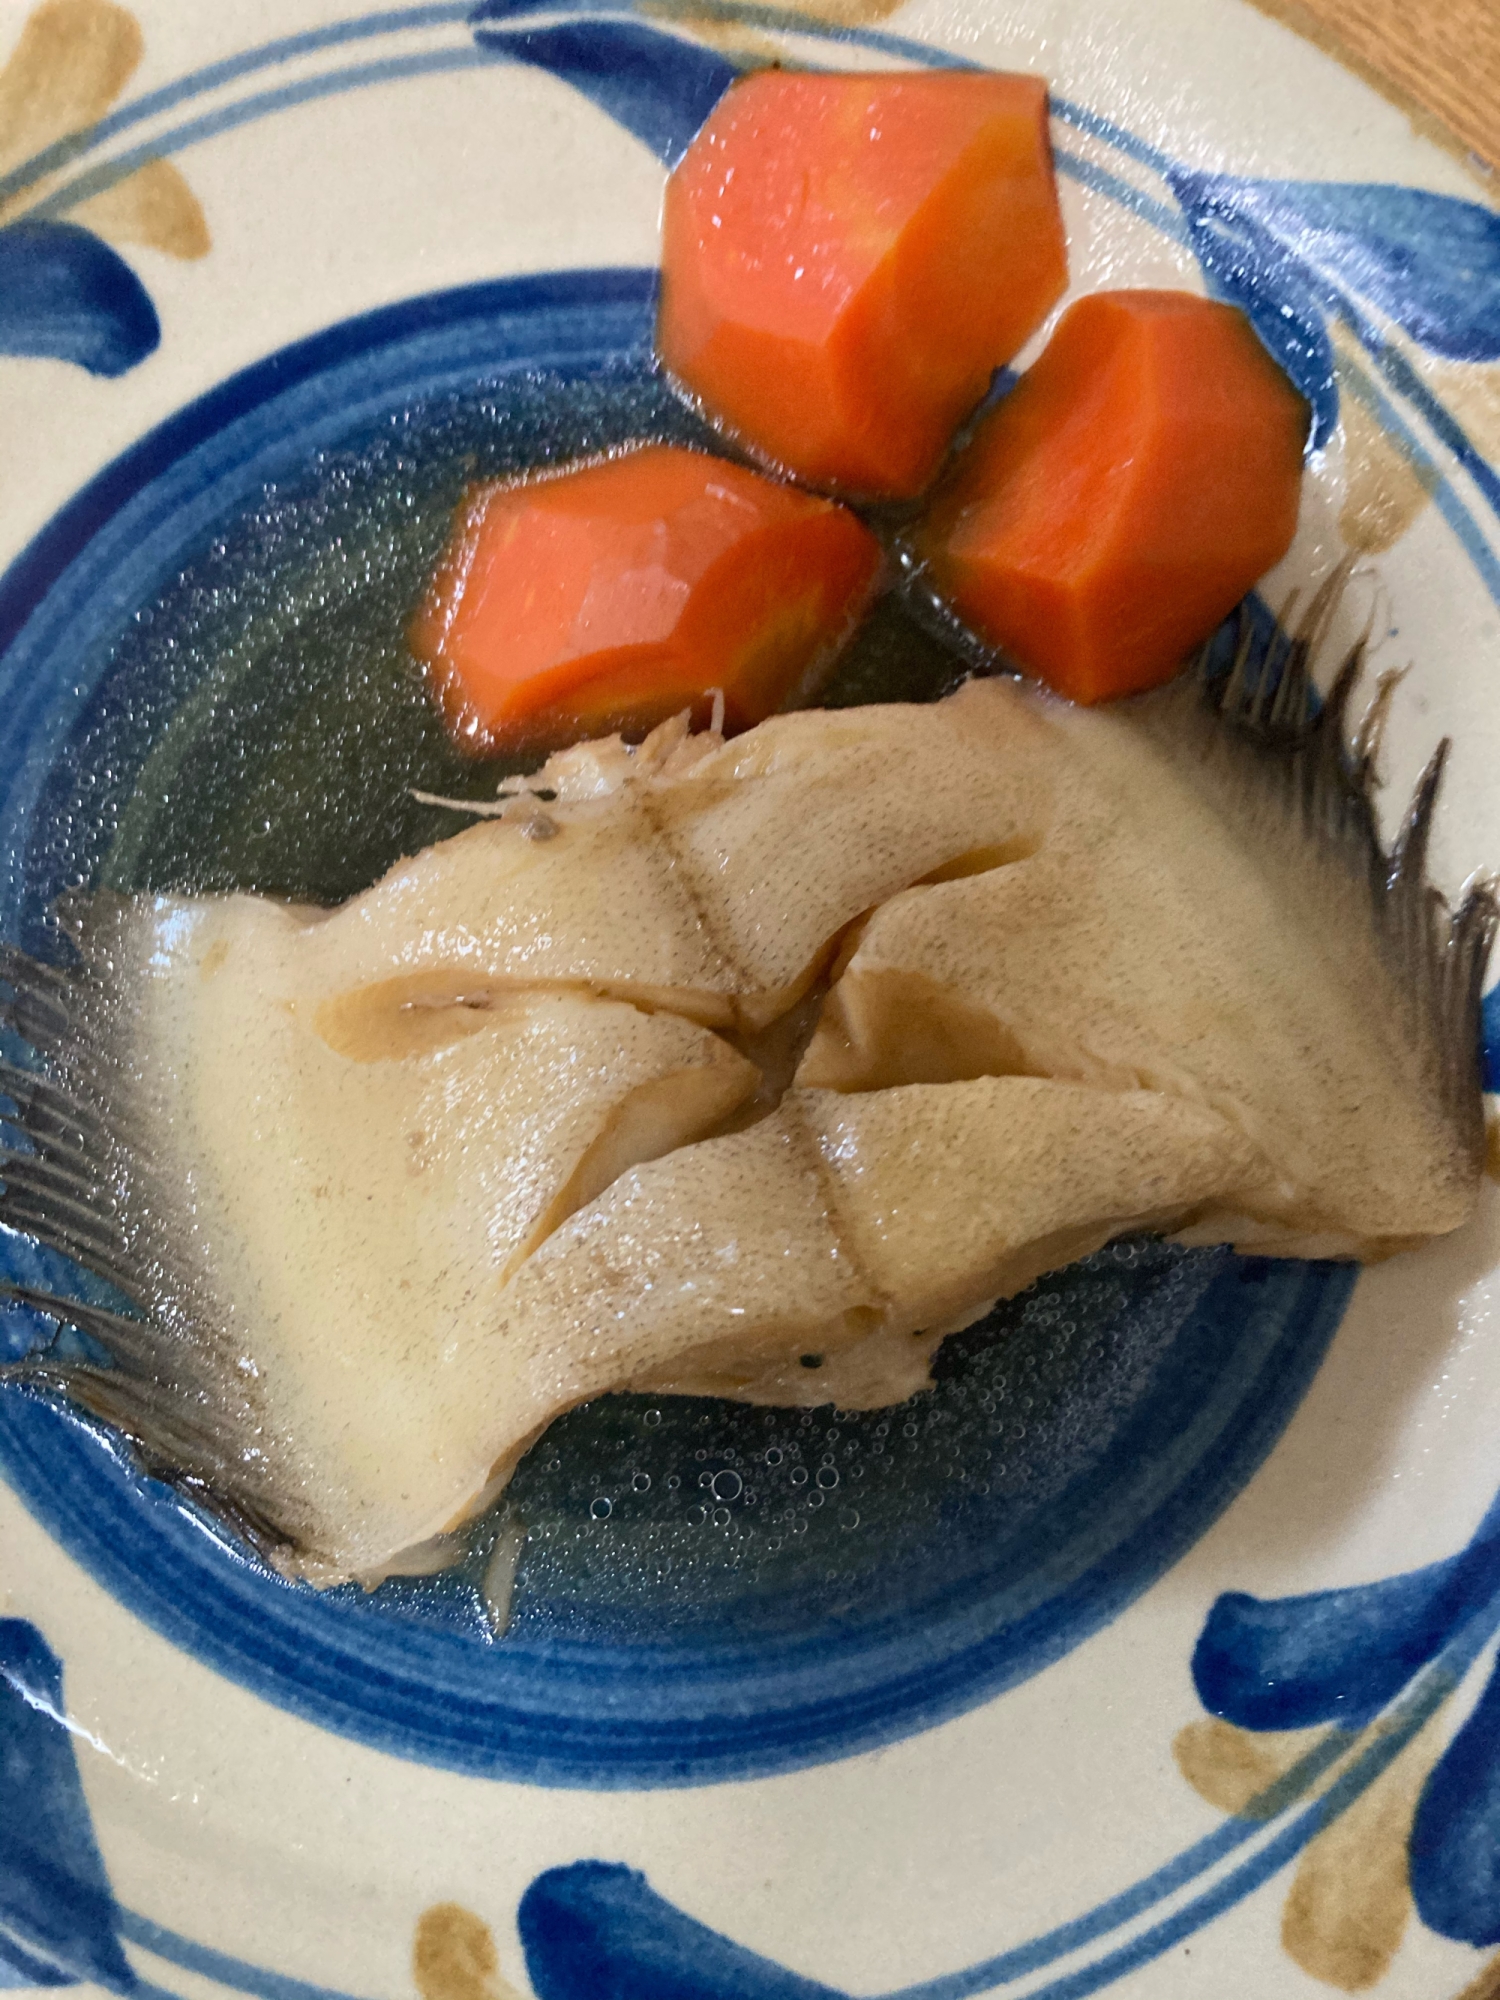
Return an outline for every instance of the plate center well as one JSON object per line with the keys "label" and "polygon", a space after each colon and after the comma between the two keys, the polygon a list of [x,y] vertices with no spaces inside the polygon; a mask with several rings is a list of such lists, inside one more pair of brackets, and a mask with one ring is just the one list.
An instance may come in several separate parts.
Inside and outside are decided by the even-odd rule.
{"label": "plate center well", "polygon": [[[0,1466],[55,1536],[131,1609],[221,1671],[328,1727],[432,1763],[549,1783],[624,1786],[689,1783],[787,1768],[907,1735],[1025,1678],[1116,1614],[1194,1541],[1255,1469],[1300,1398],[1348,1299],[1351,1271],[1127,1243],[1050,1278],[941,1351],[935,1391],[895,1410],[851,1417],[676,1399],[604,1398],[550,1428],[456,1570],[363,1593],[288,1587],[212,1532],[164,1487],[141,1481],[82,1421],[16,1393],[0,1394]],[[472,287],[369,315],[274,357],[185,411],[99,477],[0,583],[8,712],[10,847],[24,858],[6,915],[7,934],[45,950],[50,908],[70,884],[102,880],[121,890],[243,888],[333,902],[460,822],[413,800],[412,789],[492,794],[502,767],[465,765],[450,752],[400,634],[466,482],[639,437],[703,438],[649,365],[654,274],[616,270]],[[922,698],[951,678],[951,663],[887,615],[842,670],[831,699]],[[480,1584],[502,1535],[520,1547],[510,1623],[496,1640]],[[35,1252],[7,1244],[17,1273],[36,1275]]]}

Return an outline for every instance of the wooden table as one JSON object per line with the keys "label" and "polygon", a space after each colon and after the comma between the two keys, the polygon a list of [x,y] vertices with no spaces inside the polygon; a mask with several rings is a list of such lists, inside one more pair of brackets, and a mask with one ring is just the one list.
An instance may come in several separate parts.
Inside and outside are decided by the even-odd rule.
{"label": "wooden table", "polygon": [[1386,94],[1416,114],[1416,123],[1431,132],[1435,118],[1445,139],[1492,170],[1492,193],[1500,202],[1500,0],[1257,0],[1257,4],[1349,61]]}

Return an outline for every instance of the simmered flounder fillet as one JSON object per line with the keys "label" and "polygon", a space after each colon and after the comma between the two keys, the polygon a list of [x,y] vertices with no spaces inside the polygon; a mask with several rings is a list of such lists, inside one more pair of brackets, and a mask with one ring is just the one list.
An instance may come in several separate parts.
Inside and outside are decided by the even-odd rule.
{"label": "simmered flounder fillet", "polygon": [[236,896],[95,902],[79,918],[80,974],[16,973],[16,1018],[51,1070],[35,1087],[38,1164],[10,1168],[2,1210],[110,1277],[145,1308],[144,1322],[93,1313],[114,1368],[33,1357],[19,1372],[77,1396],[140,1439],[151,1461],[193,1479],[287,1568],[320,1582],[408,1567],[499,1489],[532,1437],[571,1405],[619,1386],[873,1408],[920,1388],[935,1341],[1047,1270],[1141,1226],[1281,1253],[1377,1254],[1460,1223],[1474,1198],[1480,1137],[1473,1017],[1494,907],[1481,892],[1450,925],[1421,878],[1422,819],[1390,867],[1374,842],[1364,779],[1336,736],[1343,696],[1279,740],[1177,695],[1087,714],[992,680],[935,705],[781,716],[729,744],[668,725],[633,754],[615,739],[556,756],[483,824],[429,849],[332,914]]}
{"label": "simmered flounder fillet", "polygon": [[898,893],[872,915],[830,996],[797,1082],[853,1092],[999,1072],[1066,1078],[1108,1089],[1140,1087],[1213,1106],[1253,1145],[1245,1177],[1197,1224],[1193,1239],[1288,1255],[1376,1258],[1459,1226],[1475,1198],[1475,1131],[1456,1144],[1454,1112],[1438,1076],[1443,1057],[1384,935],[1369,921],[1370,887],[1252,794],[1182,753],[1181,733],[1162,731],[1160,698],[1109,712],[1050,705],[1039,728],[1035,699],[1010,682],[975,683],[953,698],[953,711],[1021,712],[1029,726],[1011,732],[1006,762],[1050,804],[1047,837],[1006,869]]}
{"label": "simmered flounder fillet", "polygon": [[[920,1389],[935,1342],[1046,1271],[1086,1254],[1121,1232],[1179,1220],[1243,1173],[1250,1150],[1223,1120],[1200,1107],[1139,1090],[1107,1094],[1051,1081],[1005,1077],[885,1090],[858,1097],[794,1088],[764,1121],[636,1168],[562,1226],[524,1266],[502,1300],[504,1339],[534,1352],[541,1404],[560,1393],[570,1356],[587,1352],[593,1387],[716,1393],[767,1402],[838,1401],[842,1407],[878,1407]],[[829,1375],[810,1393],[805,1354],[825,1362]]]}
{"label": "simmered flounder fillet", "polygon": [[[506,1375],[485,1358],[504,1281],[558,1222],[636,1163],[691,1143],[752,1092],[759,1072],[718,1037],[683,1019],[569,991],[513,990],[489,1008],[398,1009],[337,1049],[320,1035],[306,971],[319,919],[257,898],[183,900],[102,911],[90,934],[133,996],[127,1059],[140,1084],[130,1103],[125,1198],[137,1228],[173,1248],[151,1304],[197,1355],[207,1326],[238,1352],[256,1410],[255,1461],[246,1468],[247,1496],[289,1530],[312,1564],[343,1574],[370,1567],[449,1526],[514,1458],[525,1435],[508,1424]],[[177,1235],[183,1188],[192,1190],[187,1239]]]}
{"label": "simmered flounder fillet", "polygon": [[711,1026],[756,1031],[783,1014],[813,983],[847,925],[903,887],[945,867],[981,865],[1030,849],[1045,806],[1007,749],[1024,716],[980,706],[961,720],[942,704],[777,716],[727,744],[666,727],[664,769],[636,771],[605,747],[585,746],[554,760],[536,782],[559,797],[539,809],[523,796],[504,819],[474,827],[402,863],[328,922],[319,939],[319,976],[352,1007],[367,990],[385,999],[471,997],[516,984],[578,985],[672,1010]]}

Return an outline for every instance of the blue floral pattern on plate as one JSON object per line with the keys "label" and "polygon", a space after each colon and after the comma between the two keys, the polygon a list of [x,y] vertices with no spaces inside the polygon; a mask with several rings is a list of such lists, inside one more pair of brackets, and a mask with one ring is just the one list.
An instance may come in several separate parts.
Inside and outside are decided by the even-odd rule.
{"label": "blue floral pattern on plate", "polygon": [[[1500,1591],[1500,1505],[1498,1501],[1463,1552],[1425,1568],[1370,1584],[1269,1601],[1238,1593],[1224,1594],[1214,1604],[1192,1659],[1195,1685],[1208,1711],[1251,1732],[1293,1730],[1329,1723],[1353,1734],[1365,1729]],[[1500,1943],[1500,1669],[1494,1669],[1471,1714],[1428,1774],[1416,1806],[1408,1843],[1411,1888],[1418,1914],[1435,1932],[1476,1946]]]}
{"label": "blue floral pattern on plate", "polygon": [[70,120],[93,110],[103,113],[139,60],[142,37],[132,14],[112,0],[72,0],[70,5],[33,8],[3,73],[4,97],[33,143],[46,132],[51,142],[27,159],[16,132],[0,128],[0,214],[0,355],[62,360],[107,378],[128,372],[155,350],[162,336],[156,308],[138,274],[103,238],[113,229],[177,257],[200,257],[209,245],[199,206],[176,168],[154,156],[134,163],[121,177],[127,201],[82,208],[97,228],[66,212],[89,201],[87,187],[59,203],[46,186],[52,174],[75,159],[108,127],[107,118],[83,130],[66,129]]}
{"label": "blue floral pattern on plate", "polygon": [[61,359],[103,376],[118,376],[138,364],[159,345],[161,324],[143,284],[121,257],[97,236],[73,223],[22,220],[0,230],[0,354]]}
{"label": "blue floral pattern on plate", "polygon": [[57,1986],[89,1980],[117,1992],[130,1992],[137,1978],[119,1943],[119,1912],[108,1883],[82,1788],[63,1705],[61,1664],[34,1626],[20,1619],[0,1619],[0,1986]]}

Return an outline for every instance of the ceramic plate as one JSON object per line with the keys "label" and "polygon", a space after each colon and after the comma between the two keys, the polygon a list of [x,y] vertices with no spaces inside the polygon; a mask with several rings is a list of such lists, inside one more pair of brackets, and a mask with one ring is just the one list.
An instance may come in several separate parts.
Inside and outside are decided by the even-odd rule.
{"label": "ceramic plate", "polygon": [[[75,1413],[0,1389],[0,1984],[270,2000],[757,2000],[1305,1994],[1376,1987],[1391,2000],[1499,1994],[1500,1684],[1486,1681],[1500,1609],[1495,1185],[1457,1237],[1369,1272],[1127,1242],[1052,1277],[943,1350],[931,1395],[858,1417],[617,1396],[555,1424],[452,1572],[321,1594],[280,1582]],[[1324,54],[1237,0],[828,0],[807,12],[691,0],[390,6],[47,0],[0,16],[0,704],[3,936],[40,949],[58,893],[83,879],[344,894],[447,826],[410,789],[460,781],[398,641],[463,479],[651,430],[695,434],[649,364],[662,175],[737,69],[775,59],[822,67],[991,65],[1048,77],[1075,293],[1123,283],[1203,288],[1241,304],[1314,406],[1316,439],[1297,544],[1264,591],[1273,604],[1356,559],[1341,618],[1400,679],[1384,751],[1388,832],[1439,737],[1454,738],[1433,863],[1450,893],[1500,856],[1500,222],[1475,174]],[[66,1277],[21,1235],[0,1245],[12,1281]],[[0,1351],[14,1358],[52,1330],[20,1308],[0,1319]],[[1487,1083],[1500,1087],[1500,989],[1487,1002]]]}

